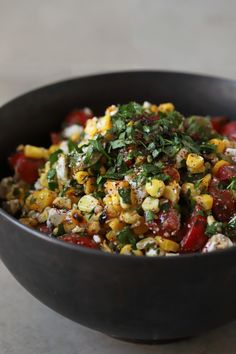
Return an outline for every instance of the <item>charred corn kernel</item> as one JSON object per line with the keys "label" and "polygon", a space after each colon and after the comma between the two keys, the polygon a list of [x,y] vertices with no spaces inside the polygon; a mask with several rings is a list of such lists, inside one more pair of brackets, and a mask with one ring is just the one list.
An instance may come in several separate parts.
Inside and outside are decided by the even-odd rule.
{"label": "charred corn kernel", "polygon": [[194,174],[197,173],[201,173],[205,171],[204,160],[202,156],[193,153],[189,153],[187,157],[186,164],[189,171],[189,172]]}
{"label": "charred corn kernel", "polygon": [[88,223],[86,229],[89,235],[93,235],[99,233],[100,229],[100,225],[98,221],[92,221]]}
{"label": "charred corn kernel", "polygon": [[101,166],[99,171],[100,173],[100,175],[105,175],[106,171],[105,167],[103,166]]}
{"label": "charred corn kernel", "polygon": [[207,194],[201,194],[203,195],[196,196],[193,198],[197,203],[198,204],[205,210],[208,211],[212,209],[213,203],[213,197],[211,195]]}
{"label": "charred corn kernel", "polygon": [[137,242],[136,246],[138,250],[142,250],[146,248],[147,246],[156,245],[157,242],[156,242],[155,238],[151,237],[146,237],[148,238],[145,238],[141,240],[138,242]]}
{"label": "charred corn kernel", "polygon": [[211,181],[212,176],[210,175],[212,174],[206,174],[208,175],[204,176],[200,183],[199,187],[201,190],[204,189],[208,189],[209,185]]}
{"label": "charred corn kernel", "polygon": [[111,219],[108,223],[110,228],[114,231],[120,231],[123,227],[124,229],[125,224],[122,222],[117,218],[115,218]]}
{"label": "charred corn kernel", "polygon": [[92,177],[91,177],[85,182],[84,186],[84,190],[85,194],[90,194],[94,192],[95,188],[94,183],[95,183],[95,179]]}
{"label": "charred corn kernel", "polygon": [[153,113],[157,113],[158,111],[158,106],[153,104],[150,106],[150,111]]}
{"label": "charred corn kernel", "polygon": [[144,211],[148,211],[149,209],[149,211],[158,212],[160,210],[159,207],[159,199],[152,197],[146,197],[143,202],[142,204],[142,208]]}
{"label": "charred corn kernel", "polygon": [[137,226],[133,228],[134,233],[137,235],[142,235],[146,233],[149,229],[145,223],[145,221],[144,217],[141,217],[140,220],[140,225]]}
{"label": "charred corn kernel", "polygon": [[34,227],[37,226],[38,223],[36,219],[34,218],[20,218],[19,221],[23,224],[30,227]]}
{"label": "charred corn kernel", "polygon": [[122,221],[128,224],[134,224],[134,225],[139,222],[141,218],[139,214],[134,210],[130,211],[125,211],[121,213],[120,217],[121,221]]}
{"label": "charred corn kernel", "polygon": [[222,166],[226,165],[230,165],[231,164],[227,161],[223,160],[220,160],[217,162],[216,163],[212,169],[213,176],[214,175],[216,175],[218,171]]}
{"label": "charred corn kernel", "polygon": [[215,145],[216,147],[216,151],[219,153],[223,153],[226,147],[226,145],[224,141],[225,140],[222,140],[214,138],[215,139],[211,139],[209,142],[209,144]]}
{"label": "charred corn kernel", "polygon": [[109,231],[106,235],[107,240],[111,242],[115,241],[117,238],[117,233],[115,231],[111,230],[112,231]]}
{"label": "charred corn kernel", "polygon": [[193,183],[190,183],[186,182],[185,184],[184,182],[181,189],[184,194],[186,194],[190,193],[191,196],[194,197],[192,196],[197,196],[199,194],[199,190],[196,188],[195,188]]}
{"label": "charred corn kernel", "polygon": [[167,239],[160,236],[156,236],[156,238],[155,238],[160,247],[160,249],[166,252],[174,252],[174,253],[178,252],[180,247],[178,243],[172,240]]}
{"label": "charred corn kernel", "polygon": [[24,148],[24,152],[25,156],[30,158],[37,159],[48,159],[49,155],[49,153],[47,149],[40,147],[33,146],[29,145],[26,145]]}
{"label": "charred corn kernel", "polygon": [[135,256],[143,256],[143,254],[141,250],[134,250],[132,251]]}
{"label": "charred corn kernel", "polygon": [[79,200],[78,205],[79,210],[83,212],[88,213],[92,212],[94,209],[99,203],[97,199],[91,195],[85,195]]}
{"label": "charred corn kernel", "polygon": [[107,180],[107,181],[104,185],[105,191],[107,194],[111,194],[118,193],[118,189],[121,188],[128,188],[129,186],[129,185],[128,181],[115,181]]}
{"label": "charred corn kernel", "polygon": [[174,203],[178,202],[179,198],[180,188],[179,184],[175,181],[173,181],[167,186],[165,188],[163,196],[167,199]]}
{"label": "charred corn kernel", "polygon": [[147,193],[153,197],[157,197],[158,198],[162,196],[165,190],[165,185],[163,181],[157,179],[153,179],[149,182],[147,182],[145,186]]}
{"label": "charred corn kernel", "polygon": [[125,244],[127,245],[123,246],[120,252],[120,254],[127,255],[131,255],[132,253],[132,245],[130,244]]}
{"label": "charred corn kernel", "polygon": [[56,193],[50,190],[46,189],[42,189],[42,190],[32,192],[27,198],[25,204],[27,209],[32,210],[39,211],[37,212],[42,212],[46,207],[51,206],[53,202],[56,197]]}
{"label": "charred corn kernel", "polygon": [[162,103],[164,104],[160,104],[158,107],[158,111],[159,111],[163,113],[168,113],[174,111],[175,109],[174,105],[171,103]]}
{"label": "charred corn kernel", "polygon": [[77,184],[84,184],[87,179],[89,175],[89,173],[85,171],[80,171],[78,172],[74,175],[75,180],[79,183]]}
{"label": "charred corn kernel", "polygon": [[235,142],[230,141],[227,139],[223,139],[224,145],[225,143],[225,148],[227,148],[231,147],[231,144],[233,144],[234,146]]}
{"label": "charred corn kernel", "polygon": [[97,127],[97,119],[95,116],[94,118],[90,119],[87,120],[85,128],[85,133],[92,137],[96,134],[97,134],[98,130]]}
{"label": "charred corn kernel", "polygon": [[58,197],[53,201],[53,205],[58,208],[61,209],[69,209],[67,210],[71,209],[72,205],[72,204],[70,199],[66,197]]}

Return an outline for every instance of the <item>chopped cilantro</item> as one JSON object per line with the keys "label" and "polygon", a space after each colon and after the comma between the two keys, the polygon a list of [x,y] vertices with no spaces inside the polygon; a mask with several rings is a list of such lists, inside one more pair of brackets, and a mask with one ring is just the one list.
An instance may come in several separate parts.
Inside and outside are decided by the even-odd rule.
{"label": "chopped cilantro", "polygon": [[128,243],[133,245],[131,246],[135,246],[136,242],[135,234],[134,234],[132,230],[129,226],[125,226],[118,234],[117,237],[121,244],[123,244],[124,245]]}
{"label": "chopped cilantro", "polygon": [[57,150],[51,154],[49,158],[50,166],[52,167],[53,165],[58,159],[59,154],[63,152],[61,151],[63,150],[59,149]]}
{"label": "chopped cilantro", "polygon": [[149,210],[147,211],[145,211],[145,216],[146,222],[151,222],[155,219],[155,215],[154,212],[153,212]]}
{"label": "chopped cilantro", "polygon": [[49,189],[54,191],[58,186],[58,184],[56,178],[56,170],[55,168],[51,168],[48,172],[47,176],[48,184]]}
{"label": "chopped cilantro", "polygon": [[236,177],[233,177],[231,180],[230,184],[227,186],[227,189],[231,190],[236,191]]}
{"label": "chopped cilantro", "polygon": [[118,191],[119,194],[122,199],[123,203],[130,204],[131,204],[131,189],[129,188],[119,188]]}

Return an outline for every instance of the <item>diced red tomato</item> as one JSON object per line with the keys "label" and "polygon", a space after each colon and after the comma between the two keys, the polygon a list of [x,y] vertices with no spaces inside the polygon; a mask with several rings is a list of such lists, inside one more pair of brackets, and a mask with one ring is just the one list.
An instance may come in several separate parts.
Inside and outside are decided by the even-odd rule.
{"label": "diced red tomato", "polygon": [[38,170],[45,162],[43,159],[34,159],[25,157],[24,153],[20,152],[17,152],[9,157],[8,160],[9,164],[15,171],[15,172],[19,177],[21,179],[25,182],[29,184],[33,184],[38,178],[39,175]]}
{"label": "diced red tomato", "polygon": [[165,236],[166,232],[169,236],[174,236],[179,231],[180,227],[180,218],[179,214],[174,208],[170,207],[169,210],[160,212],[159,211],[158,218],[151,222],[147,223],[147,225],[152,232],[161,236]]}
{"label": "diced red tomato", "polygon": [[196,206],[194,211],[187,222],[186,223],[186,232],[183,236],[183,238],[181,242],[181,248],[182,252],[194,252],[202,249],[206,243],[208,239],[206,235],[205,236],[205,231],[207,223],[207,219],[202,210],[199,206]]}
{"label": "diced red tomato", "polygon": [[51,136],[51,141],[53,145],[56,145],[60,143],[61,141],[61,134],[57,132],[53,132],[49,135]]}
{"label": "diced red tomato", "polygon": [[235,177],[236,177],[236,166],[234,165],[224,165],[220,167],[216,174],[216,177],[221,181],[225,181],[230,180]]}
{"label": "diced red tomato", "polygon": [[233,121],[229,123],[224,126],[221,132],[222,135],[226,135],[229,139],[234,140],[236,140],[236,121]]}
{"label": "diced red tomato", "polygon": [[85,126],[87,120],[93,117],[93,112],[89,113],[84,110],[75,110],[68,114],[65,120],[66,125],[81,124],[79,125]]}
{"label": "diced red tomato", "polygon": [[229,121],[228,117],[224,116],[214,116],[212,117],[211,118],[211,122],[213,129],[217,132],[221,134],[224,127],[228,122]]}
{"label": "diced red tomato", "polygon": [[40,227],[38,228],[40,232],[47,234],[50,234],[52,230],[46,225],[42,224],[38,226]]}
{"label": "diced red tomato", "polygon": [[169,177],[170,175],[171,181],[175,181],[179,182],[180,180],[180,175],[177,169],[173,167],[169,166],[164,168],[164,173],[168,175]]}
{"label": "diced red tomato", "polygon": [[219,221],[224,222],[229,221],[229,220],[234,214],[236,210],[236,207],[234,198],[231,191],[219,189],[218,186],[219,181],[215,178],[213,178],[213,179],[210,186],[209,191],[213,198],[213,205],[212,212],[214,217]]}
{"label": "diced red tomato", "polygon": [[78,235],[80,234],[75,234],[76,233],[72,234],[67,234],[60,237],[58,238],[66,242],[82,246],[90,248],[97,248],[99,247],[97,243],[96,243],[91,239],[87,237],[83,236]]}

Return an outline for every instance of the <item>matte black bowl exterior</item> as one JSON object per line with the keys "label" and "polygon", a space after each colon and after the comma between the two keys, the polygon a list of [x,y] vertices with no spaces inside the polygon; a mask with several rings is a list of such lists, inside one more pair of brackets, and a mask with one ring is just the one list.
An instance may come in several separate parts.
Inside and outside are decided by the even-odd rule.
{"label": "matte black bowl exterior", "polygon": [[[0,215],[0,255],[2,260],[18,281],[30,292],[42,302],[63,315],[84,325],[116,337],[132,340],[146,341],[175,339],[194,335],[232,320],[236,318],[236,246],[224,251],[207,254],[197,254],[178,257],[163,257],[155,258],[112,255],[57,241],[24,226],[1,210]],[[236,114],[236,83],[232,81],[195,75],[164,72],[126,72],[120,73],[90,76],[59,83],[34,91],[12,101],[0,109],[0,126],[1,172],[3,176],[8,173],[5,163],[6,157],[18,144],[27,142],[35,144],[42,143],[50,130],[57,128],[67,112],[77,106],[90,106],[96,113],[103,112],[105,107],[112,103],[127,102],[131,100],[159,102],[171,101],[175,103],[177,109],[187,114],[225,114],[233,119]]]}

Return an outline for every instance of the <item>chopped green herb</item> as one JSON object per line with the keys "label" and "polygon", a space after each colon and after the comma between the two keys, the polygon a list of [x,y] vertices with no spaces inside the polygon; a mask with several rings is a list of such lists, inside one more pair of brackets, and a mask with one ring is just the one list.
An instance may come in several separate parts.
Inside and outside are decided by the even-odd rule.
{"label": "chopped green herb", "polygon": [[62,153],[62,151],[63,150],[59,149],[57,150],[51,154],[49,158],[50,166],[52,167],[55,162],[57,162],[58,158],[60,153]]}
{"label": "chopped green herb", "polygon": [[136,239],[134,234],[132,230],[129,226],[125,226],[123,230],[118,233],[117,237],[120,242],[124,245],[128,243],[128,244],[132,244],[134,246],[136,243]]}
{"label": "chopped green herb", "polygon": [[155,218],[155,214],[151,211],[145,211],[145,216],[146,222],[152,222]]}
{"label": "chopped green herb", "polygon": [[119,188],[118,191],[119,194],[122,199],[123,203],[130,204],[131,204],[131,189],[129,188]]}

